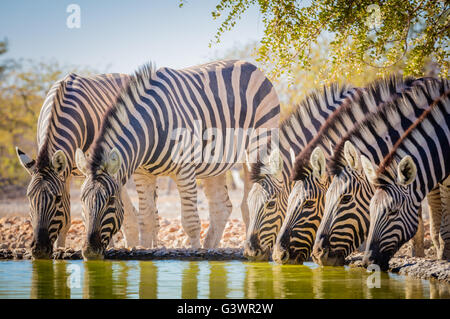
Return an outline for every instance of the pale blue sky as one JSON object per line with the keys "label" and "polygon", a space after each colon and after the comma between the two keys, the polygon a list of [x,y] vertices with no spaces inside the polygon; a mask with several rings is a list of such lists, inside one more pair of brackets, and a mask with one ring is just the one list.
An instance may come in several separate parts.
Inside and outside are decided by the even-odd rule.
{"label": "pale blue sky", "polygon": [[[219,0],[186,0],[182,8],[178,8],[179,0],[133,0],[129,1],[109,0],[98,0],[94,1],[80,0],[63,1],[49,0],[1,0],[0,5],[0,39],[7,37],[9,42],[9,52],[3,56],[9,58],[55,59],[61,63],[92,67],[98,70],[103,70],[107,67],[110,72],[131,72],[143,63],[152,60],[159,66],[179,68],[206,62],[235,46],[260,39],[263,33],[263,28],[257,8],[251,8],[239,22],[234,30],[225,34],[220,44],[216,44],[210,49],[207,44],[214,38],[219,22],[212,19],[211,14]],[[81,29],[67,29],[66,21],[69,14],[65,10],[70,3],[78,4],[81,9]]]}

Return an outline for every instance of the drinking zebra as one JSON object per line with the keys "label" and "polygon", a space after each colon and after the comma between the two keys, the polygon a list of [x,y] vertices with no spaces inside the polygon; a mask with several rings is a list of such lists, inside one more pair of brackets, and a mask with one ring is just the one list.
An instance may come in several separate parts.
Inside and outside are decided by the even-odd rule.
{"label": "drinking zebra", "polygon": [[[334,154],[328,164],[328,169],[333,178],[332,182],[326,194],[324,217],[318,230],[312,258],[320,264],[343,265],[344,258],[361,245],[366,239],[370,221],[369,212],[369,206],[370,200],[373,195],[373,188],[363,173],[358,154],[363,154],[369,157],[375,163],[379,163],[401,136],[428,107],[436,99],[442,95],[444,88],[439,81],[432,79],[421,79],[412,83],[410,88],[406,90],[397,98],[387,105],[376,114],[369,116],[362,122],[351,130],[340,141],[333,150]],[[424,234],[418,233],[416,240],[416,253],[420,248],[420,244]]]}
{"label": "drinking zebra", "polygon": [[[70,203],[69,192],[71,176],[78,175],[74,159],[75,151],[78,147],[87,152],[99,130],[101,120],[107,108],[112,105],[120,91],[128,84],[129,76],[120,74],[107,74],[85,77],[72,73],[53,85],[47,95],[40,112],[37,125],[37,134],[38,154],[36,160],[32,159],[16,147],[18,158],[23,166],[32,177],[26,193],[30,203],[30,215],[33,228],[32,254],[34,258],[50,258],[55,240],[57,246],[64,247],[66,234],[70,226]],[[129,245],[138,245],[138,228],[133,224],[135,213],[125,189],[122,195],[126,205],[127,218],[130,222],[125,228],[125,236]]]}
{"label": "drinking zebra", "polygon": [[[370,203],[370,226],[365,255],[363,261],[366,265],[374,263],[379,265],[384,270],[388,268],[389,259],[397,252],[399,248],[415,234],[418,224],[418,211],[422,201],[429,192],[439,183],[444,183],[447,199],[448,199],[450,163],[450,90],[447,81],[443,80],[441,86],[445,88],[440,97],[433,100],[430,106],[418,119],[399,139],[378,166],[373,164],[368,157],[362,156],[361,163],[368,180],[374,185],[376,189]],[[448,214],[448,206],[444,207]]]}
{"label": "drinking zebra", "polygon": [[280,124],[278,140],[278,147],[272,148],[272,141],[268,141],[266,155],[259,158],[249,166],[253,183],[249,196],[248,203],[250,211],[250,223],[244,248],[244,254],[248,259],[257,260],[268,260],[278,232],[283,222],[286,210],[288,197],[292,187],[289,177],[292,165],[291,157],[292,153],[299,153],[319,131],[321,127],[333,113],[338,108],[349,103],[359,94],[359,90],[347,85],[341,86],[335,84],[330,86],[324,87],[322,91],[314,91],[300,103],[286,120]]}
{"label": "drinking zebra", "polygon": [[315,235],[321,221],[324,209],[325,195],[330,183],[330,177],[326,172],[326,159],[332,155],[332,149],[347,132],[364,120],[367,115],[380,110],[406,88],[410,85],[399,77],[392,77],[385,80],[376,81],[363,90],[358,98],[337,109],[328,119],[319,132],[301,151],[297,156],[292,171],[292,178],[296,181],[288,202],[288,214],[278,235],[272,259],[280,263],[301,263],[309,258],[315,239]]}
{"label": "drinking zebra", "polygon": [[[101,133],[95,143],[92,157],[87,161],[81,150],[77,152],[77,165],[87,177],[81,189],[83,208],[89,216],[87,239],[83,252],[84,259],[102,258],[104,250],[112,235],[120,229],[123,217],[122,203],[117,195],[130,176],[137,171],[148,176],[169,175],[175,179],[181,197],[182,223],[192,247],[200,247],[200,222],[197,210],[197,195],[196,178],[205,179],[204,186],[210,209],[210,224],[203,247],[215,247],[220,243],[221,236],[231,210],[231,203],[228,197],[224,173],[238,162],[246,150],[252,153],[258,149],[258,144],[265,143],[271,134],[271,129],[277,128],[279,113],[279,101],[272,84],[254,65],[241,61],[219,61],[180,70],[161,68],[156,71],[149,65],[144,66],[135,75],[127,88],[120,96],[114,106],[109,109],[103,121]],[[242,208],[244,222],[248,217],[245,193]],[[246,130],[254,130],[253,134],[244,134]]]}

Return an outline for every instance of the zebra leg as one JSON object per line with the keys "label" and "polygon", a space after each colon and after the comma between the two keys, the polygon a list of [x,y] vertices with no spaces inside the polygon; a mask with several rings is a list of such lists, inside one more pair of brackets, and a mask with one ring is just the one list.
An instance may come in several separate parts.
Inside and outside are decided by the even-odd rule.
{"label": "zebra leg", "polygon": [[241,204],[241,208],[242,218],[245,225],[245,230],[247,234],[247,232],[249,224],[249,210],[247,200],[249,191],[251,190],[252,184],[250,180],[250,175],[246,163],[245,163],[241,166],[243,166],[244,174],[244,188],[243,193],[244,191],[243,198]]}
{"label": "zebra leg", "polygon": [[184,167],[176,174],[175,179],[181,200],[181,222],[184,230],[188,236],[189,244],[192,248],[200,248],[200,239],[201,225],[197,207],[197,188],[195,171],[193,167]]}
{"label": "zebra leg", "polygon": [[125,241],[125,247],[136,247],[139,243],[139,237],[138,220],[137,216],[138,214],[135,208],[132,203],[125,186],[121,190],[121,196],[124,207],[124,222],[122,226],[122,231]]}
{"label": "zebra leg", "polygon": [[418,212],[419,216],[418,228],[417,231],[415,235],[412,239],[412,251],[411,253],[413,257],[423,257],[425,256],[424,249],[424,228],[422,216],[422,207],[420,207]]}
{"label": "zebra leg", "polygon": [[232,204],[229,198],[226,183],[226,173],[220,175],[211,177],[204,179],[204,188],[205,194],[208,200],[210,221],[209,227],[203,245],[204,248],[214,248],[218,246],[222,237],[223,231],[226,225],[229,216],[232,210]]}
{"label": "zebra leg", "polygon": [[442,216],[442,206],[439,185],[430,191],[427,195],[428,206],[429,210],[430,226],[430,235],[438,257],[442,255],[439,236]]}
{"label": "zebra leg", "polygon": [[155,175],[148,174],[142,173],[144,174],[137,174],[133,176],[136,185],[136,189],[139,197],[139,212],[138,216],[140,231],[140,245],[147,248],[157,247],[157,243],[159,228],[159,223],[158,212],[156,204],[157,198],[157,179]]}
{"label": "zebra leg", "polygon": [[442,212],[440,232],[440,244],[442,254],[437,258],[449,260],[450,258],[450,176],[440,186],[441,201],[442,207]]}

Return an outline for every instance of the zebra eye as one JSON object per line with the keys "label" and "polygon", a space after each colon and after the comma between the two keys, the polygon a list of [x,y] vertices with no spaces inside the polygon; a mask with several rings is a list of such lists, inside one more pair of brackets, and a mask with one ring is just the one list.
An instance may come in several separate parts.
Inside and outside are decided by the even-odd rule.
{"label": "zebra eye", "polygon": [[116,196],[111,196],[109,200],[109,204],[113,204],[115,202],[116,198]]}
{"label": "zebra eye", "polygon": [[344,195],[341,200],[342,205],[343,204],[346,204],[350,202],[352,198],[352,196],[350,195]]}
{"label": "zebra eye", "polygon": [[275,207],[275,201],[269,201],[266,206],[266,208],[271,209]]}
{"label": "zebra eye", "polygon": [[305,208],[310,208],[314,206],[314,201],[312,200],[307,200],[304,205]]}
{"label": "zebra eye", "polygon": [[62,197],[61,195],[57,195],[55,198],[55,203],[59,203],[61,201]]}

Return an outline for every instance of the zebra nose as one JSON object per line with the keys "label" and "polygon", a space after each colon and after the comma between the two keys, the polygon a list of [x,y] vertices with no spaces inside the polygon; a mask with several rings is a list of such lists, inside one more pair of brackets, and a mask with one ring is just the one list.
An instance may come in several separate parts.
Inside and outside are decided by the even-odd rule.
{"label": "zebra nose", "polygon": [[52,243],[50,239],[48,229],[44,228],[39,228],[37,232],[35,234],[35,238],[32,243],[31,247],[31,251],[33,258],[38,259],[47,259],[51,257],[53,251],[52,247]]}
{"label": "zebra nose", "polygon": [[49,237],[49,233],[47,228],[39,228],[36,237],[35,246],[42,246],[42,247],[51,245],[51,242]]}
{"label": "zebra nose", "polygon": [[289,251],[283,248],[280,244],[276,244],[273,250],[272,258],[276,263],[283,264],[287,263],[289,259]]}
{"label": "zebra nose", "polygon": [[88,246],[92,247],[97,249],[102,247],[101,238],[100,233],[97,231],[93,231],[95,232],[90,233],[88,237]]}
{"label": "zebra nose", "polygon": [[104,258],[103,254],[104,252],[103,247],[101,241],[100,233],[98,232],[93,232],[88,235],[88,236],[87,240],[84,245],[82,251],[83,258],[86,260],[97,260],[102,259]]}
{"label": "zebra nose", "polygon": [[379,252],[379,244],[374,242],[375,243],[371,243],[367,250],[365,251],[362,262],[363,266],[366,267],[373,264],[378,264],[382,263],[382,260],[381,255]]}
{"label": "zebra nose", "polygon": [[313,251],[311,255],[313,261],[319,264],[322,264],[324,257],[325,259],[328,255],[329,247],[329,239],[328,235],[324,234],[323,234],[319,237],[318,237],[316,242],[313,248]]}
{"label": "zebra nose", "polygon": [[244,257],[245,257],[251,260],[263,260],[267,258],[268,258],[269,250],[263,250],[260,244],[260,243],[257,233],[256,235],[255,233],[250,236],[249,240],[246,241],[244,245]]}
{"label": "zebra nose", "polygon": [[250,238],[249,242],[250,246],[249,248],[253,250],[259,250],[261,249],[259,240],[259,236],[255,233],[253,233],[250,237]]}
{"label": "zebra nose", "polygon": [[314,246],[314,250],[319,251],[328,251],[330,247],[329,235],[327,234],[322,234],[318,239],[315,245]]}
{"label": "zebra nose", "polygon": [[281,236],[279,243],[280,243],[281,248],[283,248],[283,250],[287,250],[289,248],[290,240],[290,232],[285,230]]}

